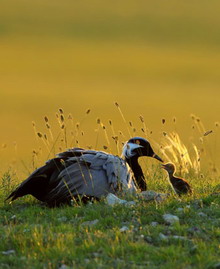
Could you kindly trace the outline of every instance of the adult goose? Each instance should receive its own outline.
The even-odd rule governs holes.
[[[37,169],[10,194],[6,200],[11,199],[11,201],[28,194],[32,195],[39,200],[44,202],[51,206],[57,206],[61,204],[68,203],[75,199],[85,199],[93,197],[99,199],[109,193],[117,193],[118,191],[126,189],[130,191],[136,191],[138,187],[143,192],[147,187],[143,172],[138,162],[139,156],[147,156],[152,157],[162,162],[161,158],[155,154],[150,144],[146,139],[139,137],[134,137],[125,143],[122,153],[122,158],[117,156],[100,151],[91,150],[87,150],[79,148],[74,148],[58,154],[56,158],[47,161],[45,165]]]

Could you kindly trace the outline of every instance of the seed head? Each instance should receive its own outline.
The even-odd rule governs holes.
[[[41,138],[43,137],[42,133],[38,132],[37,133],[38,137]]]
[[[65,120],[64,116],[65,115],[61,114],[60,117],[61,122],[64,122]]]
[[[113,139],[116,143],[118,140],[118,136],[112,136]]]
[[[119,105],[116,101],[115,103],[116,107],[119,107]]]
[[[50,128],[50,127],[49,123],[46,123],[46,126],[49,130]]]
[[[46,123],[49,121],[47,116],[45,116],[44,119]]]
[[[144,123],[144,118],[141,114],[139,117],[142,123]]]
[[[204,136],[207,136],[213,132],[214,131],[210,130],[206,132],[205,131]]]
[[[62,108],[59,108],[59,113],[62,114],[64,113]]]

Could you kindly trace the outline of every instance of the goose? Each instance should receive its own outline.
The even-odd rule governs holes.
[[[138,162],[138,158],[142,156],[152,157],[163,163],[161,158],[155,154],[149,142],[145,139],[141,137],[133,137],[125,143],[122,152],[122,158],[102,151],[90,150],[79,148],[73,148],[61,153],[57,154],[55,158],[48,160],[45,165],[37,169],[12,192],[6,199],[13,201],[18,198],[30,194],[39,200],[46,203],[49,206],[58,206],[67,203],[71,203],[71,200],[80,198],[83,202],[88,199],[93,198],[98,200],[109,193],[116,193],[125,190],[135,192],[139,189],[144,192],[147,188],[146,181],[142,169]]]
[[[168,173],[170,182],[176,194],[180,196],[183,194],[187,194],[188,193],[192,194],[192,189],[187,181],[187,180],[184,179],[179,177],[174,176],[174,174],[176,170],[175,165],[171,163],[167,163],[167,164],[162,165],[162,168],[166,170]]]

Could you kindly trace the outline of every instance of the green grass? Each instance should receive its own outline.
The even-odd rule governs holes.
[[[3,200],[9,190],[4,184],[1,189],[0,228],[1,243],[0,248],[0,268],[59,268],[64,264],[69,268],[205,268],[214,268],[220,261],[220,250],[219,246],[220,232],[220,195],[216,196],[209,195],[218,189],[218,179],[206,178],[203,182],[194,175],[188,175],[188,179],[194,189],[194,197],[184,197],[179,201],[173,194],[167,200],[160,204],[135,199],[137,205],[128,207],[123,205],[109,206],[103,202],[87,205],[69,206],[58,208],[48,208],[39,203],[35,199],[28,197],[22,198],[12,204],[4,204]],[[150,189],[157,191],[171,192],[166,176],[163,172],[159,172],[148,180]],[[173,225],[166,225],[162,216],[166,213],[173,214],[179,217],[181,223]],[[98,223],[92,226],[83,223],[94,220],[98,219]],[[2,251],[15,250],[11,255],[4,255]],[[169,237],[164,241],[159,237],[161,233]],[[125,233],[119,230],[126,225],[128,229]],[[177,239],[172,236],[183,236],[185,239]],[[151,222],[158,222],[157,226],[152,226]],[[200,216],[201,211],[206,216]]]

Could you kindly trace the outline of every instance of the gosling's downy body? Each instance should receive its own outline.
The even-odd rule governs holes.
[[[192,190],[189,184],[185,179],[178,177],[177,178],[174,174],[176,170],[175,165],[171,163],[167,163],[167,164],[162,165],[163,170],[164,169],[168,172],[170,183],[172,184],[173,188],[176,193],[176,194],[180,195],[190,193],[191,195],[192,191]]]
[[[125,143],[122,154],[122,158],[105,152],[92,150],[87,150],[79,148],[73,148],[57,155],[57,157],[46,162],[46,164],[35,171],[10,194],[7,199],[14,200],[25,195],[30,194],[39,200],[44,202],[51,206],[57,206],[61,204],[68,203],[75,199],[79,199],[86,200],[91,198],[99,199],[109,193],[116,193],[122,190],[135,191],[139,188],[141,190],[146,190],[147,185],[141,168],[137,161],[140,156],[147,156],[152,157],[162,162],[159,156],[155,154],[150,144],[146,139],[139,137],[134,137]]]

